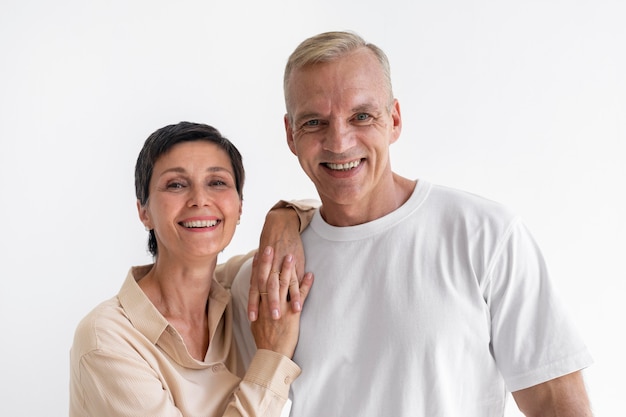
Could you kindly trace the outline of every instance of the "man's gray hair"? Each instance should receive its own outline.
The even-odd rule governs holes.
[[[330,62],[346,55],[360,48],[366,48],[373,52],[382,68],[386,86],[389,93],[389,99],[390,105],[393,101],[393,96],[390,71],[390,65],[387,56],[380,48],[373,44],[367,42],[360,36],[353,32],[341,31],[332,31],[319,34],[309,38],[300,43],[290,56],[286,65],[284,75],[283,84],[286,106],[288,112],[290,107],[288,95],[289,79],[294,70],[319,63]]]

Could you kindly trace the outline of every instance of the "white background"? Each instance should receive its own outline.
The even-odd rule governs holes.
[[[625,256],[626,26],[626,6],[622,0],[436,1],[220,1],[105,0],[85,1],[3,0],[0,6],[0,298],[0,416],[66,416],[68,408],[68,354],[75,325],[95,304],[116,294],[130,265],[150,262],[145,250],[146,234],[136,215],[133,181],[134,161],[145,138],[158,127],[184,120],[214,124],[242,150],[248,177],[241,225],[225,257],[254,248],[265,211],[278,199],[317,196],[286,146],[283,129],[282,70],[288,55],[302,39],[322,31],[352,29],[383,48],[390,57],[396,97],[400,100],[404,124],[402,138],[392,146],[393,165],[399,174],[468,190],[509,205],[521,214],[544,250],[556,284],[597,361],[585,374],[597,416],[614,416],[623,409],[624,383]],[[519,415],[511,401],[508,416]]]

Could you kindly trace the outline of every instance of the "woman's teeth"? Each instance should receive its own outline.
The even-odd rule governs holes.
[[[197,221],[182,222],[182,226],[189,228],[200,228],[211,227],[215,226],[218,222],[217,220],[195,220]]]

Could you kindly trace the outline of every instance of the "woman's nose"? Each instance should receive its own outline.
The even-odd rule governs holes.
[[[208,191],[202,187],[192,187],[189,198],[188,203],[190,207],[196,206],[200,207],[210,205],[212,201],[212,197]]]

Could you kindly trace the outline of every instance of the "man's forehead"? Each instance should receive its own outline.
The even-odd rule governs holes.
[[[351,90],[340,96],[342,98],[333,100],[323,96],[318,96],[308,97],[301,101],[296,98],[293,103],[292,108],[295,121],[296,120],[316,118],[347,117],[357,113],[363,113],[378,114],[384,111],[386,107],[384,101],[381,97],[371,94],[371,91],[355,90]]]

